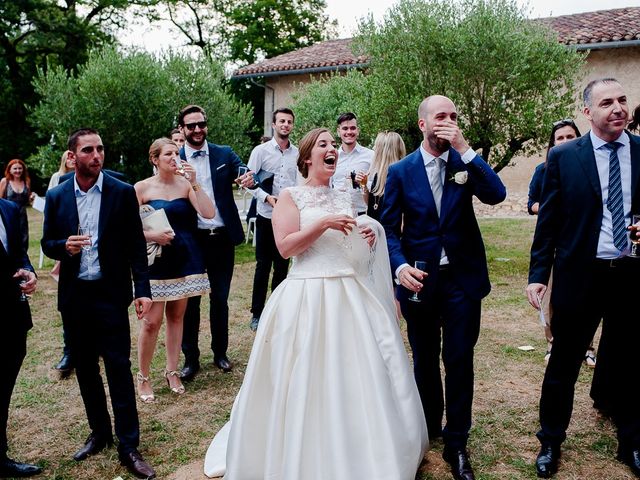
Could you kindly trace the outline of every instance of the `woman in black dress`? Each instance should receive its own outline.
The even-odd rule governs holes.
[[[22,241],[24,246],[28,251],[29,239],[28,221],[26,209],[32,199],[31,185],[27,167],[23,161],[18,159],[12,159],[7,165],[5,169],[4,176],[0,181],[0,198],[4,198],[17,204],[20,210],[20,228]]]

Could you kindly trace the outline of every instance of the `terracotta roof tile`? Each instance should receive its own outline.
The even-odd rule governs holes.
[[[576,45],[622,41],[640,40],[640,7],[623,8],[536,19],[534,21],[546,24],[558,33],[558,42],[568,45]],[[355,56],[351,50],[351,38],[320,42],[314,45],[283,54],[239,69],[234,73],[234,77],[245,76],[255,76],[263,74],[278,74],[285,75],[291,71],[310,70],[325,67],[333,67],[337,68],[366,64],[369,59],[365,56]]]
[[[609,10],[603,10],[592,12],[537,19],[535,20],[549,26],[558,33],[558,41],[563,44],[574,45],[636,40],[640,39],[640,7],[629,7]]]
[[[234,76],[247,75],[274,72],[285,72],[295,70],[304,70],[322,67],[336,67],[367,63],[367,58],[362,56],[355,56],[351,50],[351,38],[320,42],[311,46],[293,51],[241,68],[234,73]]]

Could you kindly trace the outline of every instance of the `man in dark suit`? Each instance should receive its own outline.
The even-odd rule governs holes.
[[[572,411],[575,385],[584,353],[599,323],[603,319],[603,336],[607,341],[605,386],[610,410],[618,431],[618,458],[629,466],[636,476],[640,477],[640,410],[637,394],[637,380],[629,368],[637,362],[637,343],[640,336],[640,322],[636,321],[633,311],[640,260],[627,257],[630,250],[628,230],[632,213],[640,212],[640,138],[625,131],[629,115],[627,100],[623,87],[613,78],[590,81],[583,93],[584,113],[591,126],[591,131],[579,139],[553,148],[549,153],[542,193],[543,198],[532,247],[527,296],[533,306],[538,309],[553,267],[553,287],[551,301],[553,308],[552,329],[554,344],[543,382],[540,403],[540,430],[537,435],[542,447],[536,461],[537,476],[547,478],[557,471],[561,445],[565,438]]]
[[[103,357],[115,421],[115,432],[119,440],[118,451],[121,463],[139,478],[155,478],[155,473],[138,452],[139,425],[130,359],[131,344],[128,311],[132,298],[132,275],[135,294],[135,309],[139,319],[144,317],[152,303],[148,277],[146,247],[134,188],[103,173],[104,147],[98,133],[92,129],[80,129],[69,136],[68,148],[75,161],[75,177],[47,192],[42,243],[42,249],[47,256],[61,261],[58,295],[58,303],[76,367],[76,373],[91,432],[83,447],[74,456],[75,461],[81,461],[113,444],[111,420],[108,412],[105,391],[99,368],[99,357]]]
[[[196,237],[202,252],[211,286],[210,305],[211,348],[214,355],[214,364],[224,372],[231,372],[232,365],[227,356],[228,340],[228,297],[234,268],[235,246],[243,242],[244,233],[233,195],[232,184],[238,177],[238,168],[246,166],[230,147],[217,145],[207,142],[207,118],[204,109],[196,105],[189,105],[181,110],[178,117],[178,124],[187,142],[180,151],[181,158],[189,162],[195,169],[202,188],[213,201],[217,212],[213,219],[208,219],[198,216],[198,229]],[[198,340],[200,320],[200,297],[190,297],[184,319],[182,350],[185,356],[185,363],[181,373],[182,379],[191,380],[200,369]],[[247,174],[243,176],[245,186],[252,186],[251,175]]]
[[[481,300],[490,290],[484,247],[472,204],[474,194],[484,203],[496,204],[505,199],[506,190],[498,176],[469,146],[458,127],[456,107],[450,99],[437,95],[426,98],[420,105],[418,123],[424,138],[419,149],[389,168],[381,220],[386,232],[391,264],[400,285],[397,294],[407,326],[409,340],[413,353],[414,371],[431,438],[443,436],[444,444],[443,458],[450,464],[455,479],[474,479],[466,448],[470,426],[473,391],[473,351],[479,335]],[[440,348],[446,373],[444,395],[440,371]],[[446,402],[446,427],[442,429],[443,408]],[[427,264],[422,270],[413,267],[417,260]],[[418,301],[412,301],[413,292],[418,292]]]
[[[38,474],[42,471],[39,466],[18,462],[8,458],[7,427],[9,405],[14,386],[26,352],[27,331],[32,327],[31,315],[26,295],[35,292],[37,280],[21,238],[18,207],[12,202],[0,198],[0,303],[3,317],[2,328],[3,333],[0,350],[0,363],[5,374],[0,386],[0,477],[26,477]]]

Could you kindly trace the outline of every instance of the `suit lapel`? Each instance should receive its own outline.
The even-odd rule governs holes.
[[[218,164],[218,158],[215,158],[213,149],[211,144],[208,143],[209,157],[210,166],[211,174],[211,178],[212,186],[215,193],[215,188],[217,172]]]
[[[77,208],[77,204],[75,198],[74,183],[75,185],[75,175],[73,175],[61,185],[64,191],[61,197],[62,201],[62,211],[64,212],[69,223],[69,230],[73,235],[77,234],[79,220]]]
[[[420,193],[428,210],[436,216],[438,215],[433,195],[426,171],[423,158],[419,147],[411,156],[409,168],[409,180],[412,186],[412,190]]]
[[[630,139],[630,146],[631,168],[631,189],[632,201],[640,187],[639,183],[640,179],[640,138],[627,132]]]
[[[108,193],[113,187],[111,178],[107,175],[103,174],[103,183],[102,187],[100,207],[98,229],[98,234],[99,238],[103,238],[103,231],[106,225],[106,220],[109,216],[111,212],[112,208],[112,201],[105,201],[110,197]]]
[[[602,195],[602,191],[592,143],[589,134],[587,133],[579,139],[577,144],[578,150],[578,155],[579,163],[592,186],[596,195],[600,197]]]

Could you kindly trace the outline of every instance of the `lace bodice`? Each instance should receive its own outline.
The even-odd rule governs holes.
[[[364,239],[360,235],[356,227],[348,236],[339,231],[328,228],[307,250],[295,257],[288,278],[308,278],[350,276],[368,273],[369,247]],[[298,186],[287,189],[300,212],[300,228],[303,229],[323,217],[332,214],[341,214],[352,215],[352,205],[349,193],[325,187]]]

